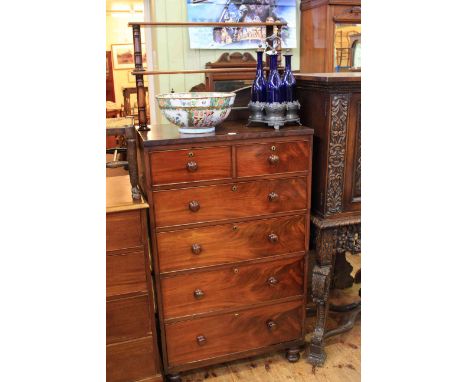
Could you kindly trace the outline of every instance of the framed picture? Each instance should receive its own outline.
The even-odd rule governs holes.
[[[112,54],[112,62],[114,70],[123,70],[134,69],[134,51],[133,44],[111,44]],[[145,44],[142,44],[143,67],[146,67],[146,53]]]
[[[279,21],[288,23],[287,27],[281,29],[282,48],[296,48],[296,0],[265,0],[261,1],[247,0],[186,0],[188,13],[188,22],[272,22]],[[238,28],[228,27],[189,27],[190,49],[256,49],[260,43],[264,43],[266,35],[266,27],[247,27]]]

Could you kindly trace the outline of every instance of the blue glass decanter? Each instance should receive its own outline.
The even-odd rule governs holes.
[[[291,69],[291,59],[292,55],[289,50],[284,54],[285,60],[285,68],[281,85],[281,91],[282,101],[287,103],[296,101],[296,81]]]
[[[267,89],[267,102],[269,103],[282,102],[281,91],[281,78],[278,71],[277,65],[277,61],[278,57],[277,53],[274,49],[270,55],[270,70],[266,85]]]
[[[263,51],[260,45],[257,51],[257,64],[256,75],[252,85],[251,96],[251,102],[266,102],[266,83],[265,78],[263,72],[263,61],[262,63],[263,55]]]

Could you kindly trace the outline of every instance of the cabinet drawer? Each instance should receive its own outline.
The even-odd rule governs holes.
[[[137,338],[144,337],[151,334],[150,318],[149,311],[149,299],[148,295],[126,298],[106,302],[106,338],[108,344],[120,341],[124,341]]]
[[[119,255],[107,255],[106,264],[106,293],[107,297],[142,292],[147,292],[144,251],[139,251],[134,253]]]
[[[197,187],[175,190],[160,191],[154,192],[154,209],[157,227],[221,220],[225,219],[264,215],[268,214],[307,209],[307,187],[306,178],[291,178],[289,179],[263,180],[257,181]]]
[[[140,210],[133,210],[135,211],[130,211],[111,213],[107,214],[106,221],[106,247],[107,251],[125,249],[137,247],[141,247],[143,245],[141,237],[141,223]]]
[[[284,142],[261,144],[244,145],[236,147],[237,177],[243,177],[295,172],[302,171],[307,171],[309,167],[310,145],[308,141],[298,141],[294,142]]]
[[[156,364],[154,351],[153,338],[150,336],[142,339],[106,346],[106,382],[121,382],[136,381],[156,374]]]
[[[302,328],[302,300],[273,305],[242,311],[175,323],[166,325],[168,361],[170,366],[201,360],[272,345],[301,338]]]
[[[231,147],[219,147],[188,149],[168,151],[158,151],[150,153],[151,172],[152,184],[156,185],[217,179],[231,178]]]
[[[230,308],[244,307],[248,305],[294,296],[304,295],[304,265],[303,256],[296,257],[246,265],[234,266],[216,270],[190,273],[161,279],[164,317],[167,319],[205,312],[210,312]]]
[[[296,252],[305,251],[305,215],[298,215],[229,224],[159,233],[157,235],[159,266],[161,272],[220,264]]]

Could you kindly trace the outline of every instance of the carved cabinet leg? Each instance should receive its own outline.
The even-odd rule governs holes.
[[[294,347],[296,348],[291,348],[286,351],[286,356],[287,360],[291,363],[295,363],[295,362],[299,361],[300,357],[300,351],[299,347]]]
[[[322,366],[324,363],[326,358],[326,354],[324,350],[324,340],[326,319],[328,311],[328,296],[330,284],[331,270],[331,265],[322,266],[316,265],[313,270],[312,283],[313,302],[317,305],[317,319],[309,347],[308,352],[307,360],[315,366]]]

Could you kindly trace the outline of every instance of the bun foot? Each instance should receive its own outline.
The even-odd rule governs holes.
[[[179,373],[175,374],[171,374],[167,375],[167,379],[166,377],[167,382],[182,382],[182,380]]]
[[[298,348],[291,348],[293,349],[288,349],[286,353],[286,357],[289,362],[292,363],[298,362],[300,358],[300,349]]]

